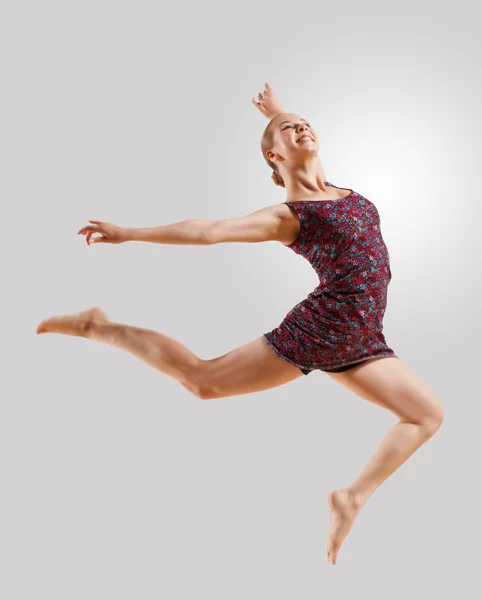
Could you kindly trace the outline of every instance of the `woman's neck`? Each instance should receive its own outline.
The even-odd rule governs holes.
[[[296,171],[287,177],[283,177],[287,194],[287,202],[305,199],[321,199],[328,198],[332,192],[326,184],[326,176],[320,159],[317,156],[315,162],[307,168]]]

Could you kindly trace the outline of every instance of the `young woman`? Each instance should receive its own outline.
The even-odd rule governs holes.
[[[91,221],[77,233],[86,235],[86,243],[119,243],[136,240],[167,244],[191,244],[200,245],[234,242],[278,241],[310,261],[320,280],[319,286],[288,313],[277,328],[226,354],[212,359],[201,359],[178,341],[162,333],[110,321],[103,308],[95,307],[76,314],[55,316],[40,323],[36,334],[52,332],[92,339],[124,350],[174,379],[200,399],[220,398],[252,393],[282,385],[314,370],[321,370],[357,395],[394,413],[400,420],[389,432],[361,474],[346,488],[333,490],[329,495],[330,521],[327,546],[327,560],[335,565],[339,550],[361,508],[377,488],[438,430],[443,420],[443,408],[434,393],[412,373],[387,345],[382,330],[388,284],[391,278],[388,253],[381,234],[378,211],[371,202],[355,191],[337,187],[327,181],[318,154],[318,136],[309,123],[295,114],[285,113],[267,83],[264,91],[251,101],[270,121],[263,135],[261,144],[264,158],[272,169],[274,182],[287,190],[287,201],[255,211],[248,216],[218,221],[190,220],[158,227],[136,229],[124,228],[105,222]]]

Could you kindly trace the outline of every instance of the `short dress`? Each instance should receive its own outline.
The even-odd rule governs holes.
[[[387,344],[383,331],[383,319],[386,309],[388,285],[391,279],[390,256],[380,230],[380,217],[374,203],[352,189],[344,198],[333,200],[300,200],[285,203],[295,211],[300,222],[300,231],[295,241],[286,246],[309,261],[319,278],[319,284],[309,295],[290,310],[279,326],[264,334],[262,338],[276,355],[300,369],[306,376],[314,370],[338,372],[370,359],[382,357],[398,357]],[[344,190],[332,184],[325,182],[329,186]]]

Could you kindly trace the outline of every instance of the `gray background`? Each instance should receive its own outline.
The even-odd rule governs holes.
[[[480,437],[480,183],[481,145],[480,14],[461,1],[450,10],[436,3],[343,5],[336,9],[333,3],[251,4],[130,2],[86,1],[1,2],[1,89],[2,306],[0,592],[2,599],[188,599],[347,598],[366,593],[373,599],[478,596]],[[352,482],[396,419],[393,415],[360,399],[319,371],[267,392],[203,402],[163,374],[115,348],[78,338],[35,334],[36,325],[46,317],[101,305],[115,321],[156,329],[176,338],[203,358],[219,356],[277,326],[288,310],[315,287],[318,279],[308,263],[278,243],[177,246],[136,243],[87,246],[77,230],[91,218],[128,226],[152,226],[192,219],[234,218],[286,199],[286,191],[274,185],[258,144],[267,121],[250,102],[268,80],[287,110],[310,120],[320,137],[320,155],[329,182],[358,191],[377,205],[393,271],[384,330],[389,347],[440,397],[446,416],[442,429],[376,492],[361,512],[333,567],[326,562],[327,493]]]

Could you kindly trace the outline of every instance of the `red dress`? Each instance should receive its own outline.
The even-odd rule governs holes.
[[[391,279],[389,254],[381,233],[379,214],[374,204],[360,194],[352,190],[348,196],[335,200],[303,200],[286,202],[296,213],[300,222],[300,231],[296,240],[291,244],[286,246],[309,261],[319,277],[319,285],[303,300],[288,312],[280,325],[261,337],[278,356],[301,369],[305,376],[313,370],[340,371],[372,358],[393,356],[399,358],[387,344],[383,332],[383,319],[386,307],[388,285]]]

